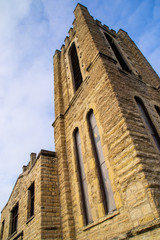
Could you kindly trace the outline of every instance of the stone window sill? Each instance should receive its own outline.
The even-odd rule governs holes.
[[[85,231],[93,227],[95,227],[95,226],[100,224],[104,222],[109,219],[110,219],[119,214],[119,210],[118,212],[117,210],[113,212],[108,214],[108,215],[105,216],[91,223],[84,227],[83,226],[83,231]]]
[[[7,240],[11,239],[15,240],[19,239],[20,235],[21,236],[23,237],[23,231],[22,231],[18,233],[17,232],[16,230],[12,235],[9,236]],[[14,238],[13,239],[13,237],[14,237]]]
[[[11,234],[8,238],[8,240],[12,238],[17,232],[16,230],[15,232]]]
[[[31,220],[32,222],[32,220],[34,217],[34,215],[30,217],[26,222],[27,225]]]
[[[126,75],[131,74],[132,74],[132,71],[131,70],[129,71],[122,69],[119,67],[118,66],[118,70],[122,73]]]

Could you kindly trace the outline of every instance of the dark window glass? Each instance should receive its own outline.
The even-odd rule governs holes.
[[[29,191],[29,212],[28,216],[29,218],[34,215],[34,193],[35,195],[34,183],[30,186]]]
[[[152,136],[155,143],[159,151],[160,151],[160,138],[156,129],[153,123],[145,106],[143,102],[139,97],[135,97],[135,99],[137,103],[139,110],[144,121],[149,131]]]
[[[3,234],[4,230],[5,220],[3,220],[1,227],[1,237],[0,235],[1,239],[0,237],[1,240],[3,239]]]
[[[155,105],[155,108],[159,116],[160,116],[160,107],[159,107]]]
[[[113,193],[108,173],[108,169],[107,169],[104,157],[98,129],[93,111],[90,111],[88,115],[88,120],[90,133],[93,149],[97,167],[98,171],[99,181],[104,207],[106,215],[107,214],[110,212],[111,212],[116,209]]]
[[[112,37],[106,33],[105,32],[105,36],[109,43],[111,48],[112,48],[113,51],[119,63],[123,70],[130,72],[131,72],[126,63],[120,52],[115,43]]]
[[[80,68],[79,63],[79,62],[76,49],[75,44],[72,44],[70,51],[71,62],[72,66],[74,81],[75,92],[78,89],[82,82],[82,77]]]
[[[10,233],[12,234],[17,231],[18,223],[18,204],[12,209],[11,214],[11,232]]]
[[[76,153],[77,165],[79,177],[80,182],[81,194],[83,207],[85,219],[85,224],[87,225],[90,221],[91,223],[92,219],[90,209],[88,196],[87,185],[85,173],[84,168],[82,153],[81,147],[81,143],[79,131],[77,128],[74,133],[75,145],[76,149]]]

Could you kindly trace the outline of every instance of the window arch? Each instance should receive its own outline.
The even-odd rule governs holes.
[[[131,72],[131,71],[128,66],[123,57],[120,51],[116,45],[115,42],[111,36],[105,32],[104,33],[106,38],[111,48],[115,55],[115,56],[123,70],[128,71],[126,72]]]
[[[110,181],[109,176],[104,157],[98,129],[95,117],[93,111],[94,110],[90,110],[87,117],[88,120],[89,130],[94,155],[98,172],[99,183],[101,191],[102,198],[105,212],[105,214],[108,214],[110,212],[111,212],[116,209],[113,193]]]
[[[81,146],[81,141],[79,131],[77,127],[74,132],[74,137],[75,147],[76,153],[77,167],[79,178],[81,194],[81,198],[83,207],[84,217],[85,223],[86,225],[90,223],[92,220],[89,203],[87,187],[86,177],[85,174],[83,160]]]
[[[81,84],[82,82],[82,76],[79,64],[79,61],[76,48],[75,43],[73,43],[70,49],[70,56],[72,69],[74,84],[75,91],[77,91],[77,90]]]
[[[155,126],[154,125],[145,106],[143,102],[140,97],[135,96],[135,99],[139,110],[141,114],[141,116],[145,123],[147,128],[148,128],[149,131],[152,136],[155,143],[159,151],[160,151],[160,138]]]

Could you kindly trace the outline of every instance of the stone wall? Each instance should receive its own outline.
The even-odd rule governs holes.
[[[41,151],[36,159],[36,154],[32,153],[31,155],[31,159],[28,165],[23,167],[23,173],[19,177],[15,185],[8,202],[2,211],[1,218],[1,223],[5,220],[3,235],[3,239],[24,239],[28,240],[39,239],[50,239],[50,235],[51,236],[57,239],[61,239],[60,226],[60,218],[59,193],[58,189],[57,166],[57,159],[55,154],[56,153],[44,150]],[[18,215],[18,224],[17,231],[10,235],[10,225],[11,211],[17,203],[19,204]],[[29,200],[28,202],[29,195],[29,187],[34,183],[35,192],[34,197],[34,215],[30,217],[28,213],[29,209]]]

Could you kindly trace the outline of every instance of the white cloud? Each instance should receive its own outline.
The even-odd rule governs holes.
[[[23,165],[27,164],[29,160],[29,156],[32,151],[38,153],[42,149],[54,150],[53,133],[52,124],[54,119],[53,92],[53,55],[56,48],[60,48],[69,29],[74,18],[73,11],[76,3],[70,0],[66,1],[38,0],[5,0],[0,2],[0,33],[1,37],[0,46],[0,81],[1,85],[0,92],[0,157],[1,164],[0,173],[0,185],[1,189],[0,196],[0,210],[4,206],[7,201],[16,180],[21,171]]]
[[[154,9],[153,15],[155,20],[159,20],[160,16],[159,12],[160,14],[160,1],[159,0],[155,0]]]
[[[160,57],[159,59],[160,53],[160,47],[158,47],[154,49],[148,56],[148,60],[153,68],[160,77],[160,67],[159,69],[160,63]]]
[[[52,53],[49,53],[49,50],[45,44],[45,40],[48,36],[47,31],[47,23],[41,19],[37,20],[34,16],[32,5],[32,1],[5,1],[0,3],[0,13],[1,18],[0,33],[1,37],[0,46],[0,80],[1,84],[0,93],[0,146],[1,152],[0,157],[1,161],[0,176],[0,185],[2,190],[0,194],[0,208],[2,209],[8,198],[11,191],[9,191],[13,186],[16,179],[21,172],[22,164],[27,164],[29,160],[29,156],[32,151],[39,152],[41,148],[53,149],[53,132],[51,124],[54,118],[53,107],[53,98]],[[32,11],[32,16],[30,15]]]

